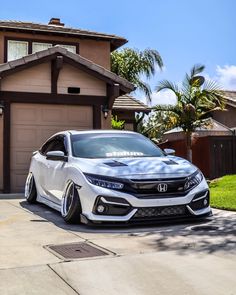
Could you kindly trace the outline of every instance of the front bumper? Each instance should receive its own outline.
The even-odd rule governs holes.
[[[206,182],[203,178],[203,181],[186,195],[179,197],[167,196],[164,198],[150,198],[140,199],[130,194],[117,191],[114,191],[102,188],[95,188],[96,192],[96,195],[92,203],[86,202],[85,206],[82,205],[83,210],[81,216],[81,222],[88,224],[105,223],[140,223],[167,220],[194,219],[213,215],[209,203],[209,190]],[[103,212],[97,212],[98,205],[102,205],[107,209]]]

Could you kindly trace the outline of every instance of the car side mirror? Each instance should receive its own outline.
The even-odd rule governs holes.
[[[46,158],[47,160],[62,161],[66,162],[68,161],[68,157],[66,156],[65,156],[64,152],[60,151],[50,151],[46,153]]]
[[[170,149],[166,148],[167,149],[164,149],[165,154],[168,155],[175,155],[175,150],[174,149]]]

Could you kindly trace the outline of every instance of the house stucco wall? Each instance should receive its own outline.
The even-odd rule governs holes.
[[[6,77],[2,80],[2,85],[1,89],[4,91],[32,92],[41,93],[51,93],[51,67],[50,63],[44,63],[16,73],[15,73]],[[68,94],[68,87],[80,87],[80,95],[95,95],[106,96],[106,83],[70,65],[64,63],[63,67],[60,72],[58,80],[58,94]]]
[[[51,68],[49,63],[45,63],[26,69],[3,78],[1,90],[6,91],[32,92],[49,93],[51,92]]]
[[[236,108],[228,105],[226,107],[227,111],[216,111],[212,113],[212,117],[217,121],[230,128],[236,127]]]
[[[66,64],[64,64],[62,69],[60,72],[58,80],[58,93],[63,94],[67,94],[68,92],[68,87],[80,87],[80,94],[83,95],[91,95],[106,96],[106,83],[80,70],[70,65]]]
[[[15,38],[30,39],[39,41],[41,40],[50,42],[55,41],[69,43],[74,42],[79,44],[79,54],[84,57],[100,65],[109,70],[110,70],[110,42],[106,41],[102,41],[83,39],[68,37],[64,37],[48,35],[32,34],[19,33],[11,32],[0,32],[0,64],[4,62],[4,37]]]

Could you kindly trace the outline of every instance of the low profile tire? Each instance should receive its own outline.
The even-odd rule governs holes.
[[[25,197],[28,203],[32,203],[32,204],[37,202],[37,192],[34,178],[32,173],[29,173],[26,180],[25,189]]]
[[[68,186],[66,190],[65,194],[62,201],[62,207],[61,212],[62,216],[67,223],[71,223],[76,224],[80,223],[80,215],[82,211],[81,206],[79,195],[76,188],[74,183],[72,181]]]

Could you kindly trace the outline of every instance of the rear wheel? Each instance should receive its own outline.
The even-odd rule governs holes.
[[[25,187],[25,197],[27,201],[27,202],[32,203],[36,203],[37,201],[37,192],[34,178],[32,173],[29,173],[26,180]]]
[[[65,194],[62,201],[62,207],[61,212],[62,216],[67,223],[80,223],[80,215],[82,211],[81,206],[79,195],[76,188],[74,183],[72,181],[68,186],[66,190]]]

